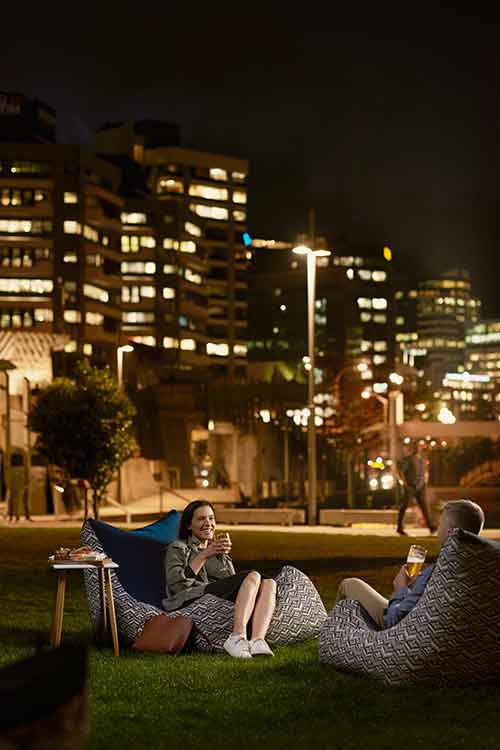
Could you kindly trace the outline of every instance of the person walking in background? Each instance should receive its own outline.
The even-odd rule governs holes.
[[[402,486],[403,493],[398,515],[397,532],[402,535],[407,535],[404,529],[404,518],[406,510],[410,502],[414,499],[418,503],[431,534],[436,533],[436,527],[432,521],[427,502],[426,495],[426,487],[428,479],[428,472],[427,463],[422,454],[422,444],[417,440],[413,440],[411,444],[409,453],[402,459],[398,463],[398,472]]]

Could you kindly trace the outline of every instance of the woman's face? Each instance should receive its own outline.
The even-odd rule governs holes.
[[[214,512],[210,506],[203,506],[196,509],[193,515],[190,527],[192,535],[201,541],[211,541],[213,538],[216,525]]]

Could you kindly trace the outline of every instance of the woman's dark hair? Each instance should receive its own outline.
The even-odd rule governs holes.
[[[186,541],[191,534],[189,528],[191,524],[194,513],[199,508],[206,506],[210,507],[213,512],[215,513],[213,505],[209,502],[205,500],[197,500],[189,503],[184,510],[180,518],[178,535],[180,540]]]

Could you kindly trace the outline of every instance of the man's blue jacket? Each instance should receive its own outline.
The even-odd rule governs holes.
[[[387,609],[384,615],[384,626],[386,629],[394,626],[410,612],[418,602],[423,593],[434,568],[434,564],[424,569],[417,577],[412,587],[404,587],[397,592],[390,601]]]

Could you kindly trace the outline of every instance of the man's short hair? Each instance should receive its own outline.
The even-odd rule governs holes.
[[[476,534],[480,533],[483,527],[485,520],[485,516],[483,510],[478,504],[466,499],[460,499],[447,502],[443,510],[443,514],[446,514],[446,519],[450,528],[460,528]]]

